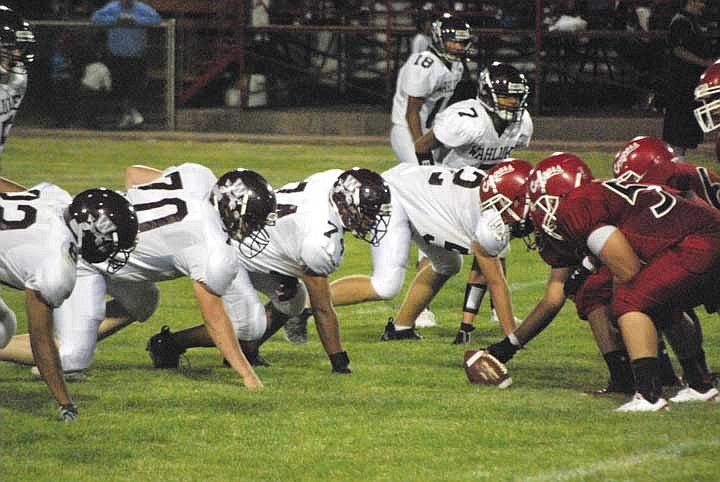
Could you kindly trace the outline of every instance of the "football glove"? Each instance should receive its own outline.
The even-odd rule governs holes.
[[[563,289],[565,297],[571,297],[575,296],[580,288],[592,273],[592,271],[581,264],[576,267],[571,273],[565,282]]]
[[[77,407],[74,403],[70,402],[70,403],[59,406],[60,420],[64,422],[75,422],[78,417],[78,411]]]
[[[332,365],[332,373],[348,374],[352,373],[350,367],[350,361],[346,351],[329,354],[329,358]]]
[[[501,341],[497,343],[491,345],[487,348],[487,352],[490,354],[503,364],[506,363],[513,358],[516,352],[522,347],[514,345],[507,336]]]

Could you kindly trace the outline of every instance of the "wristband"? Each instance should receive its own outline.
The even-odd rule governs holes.
[[[346,351],[341,352],[333,353],[328,356],[330,360],[332,367],[332,372],[335,373],[348,374],[352,372],[349,367],[350,361]]]

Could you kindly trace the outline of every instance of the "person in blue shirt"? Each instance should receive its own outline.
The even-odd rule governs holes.
[[[137,127],[145,121],[138,109],[139,99],[144,91],[147,74],[147,67],[145,55],[147,44],[147,27],[159,24],[161,20],[160,15],[151,7],[145,3],[134,0],[117,0],[112,1],[92,14],[91,21],[96,24],[109,27],[107,33],[107,44],[110,55],[109,65],[113,78],[113,88],[121,101],[122,113],[118,127],[123,128]]]

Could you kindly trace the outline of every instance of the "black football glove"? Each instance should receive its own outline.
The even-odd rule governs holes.
[[[59,406],[60,420],[64,422],[75,422],[78,417],[78,410],[76,405],[72,402],[67,404]]]
[[[329,358],[332,365],[332,373],[348,374],[352,373],[352,372],[349,366],[350,365],[350,361],[346,351],[342,351],[329,355]]]
[[[579,264],[572,272],[565,282],[563,289],[565,297],[570,297],[575,296],[577,292],[587,279],[593,272],[582,264]]]
[[[417,153],[416,151],[416,156],[418,160],[419,165],[427,166],[431,166],[435,164],[434,159],[431,152],[423,153]]]
[[[490,345],[487,349],[488,352],[504,364],[511,359],[512,359],[516,352],[522,348],[519,346],[513,345],[510,341],[508,336],[501,341],[497,343]]]

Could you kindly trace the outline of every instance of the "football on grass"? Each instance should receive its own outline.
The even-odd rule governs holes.
[[[495,386],[499,388],[507,388],[513,383],[506,366],[485,350],[466,350],[464,354],[464,368],[468,379],[471,383],[476,384]]]

